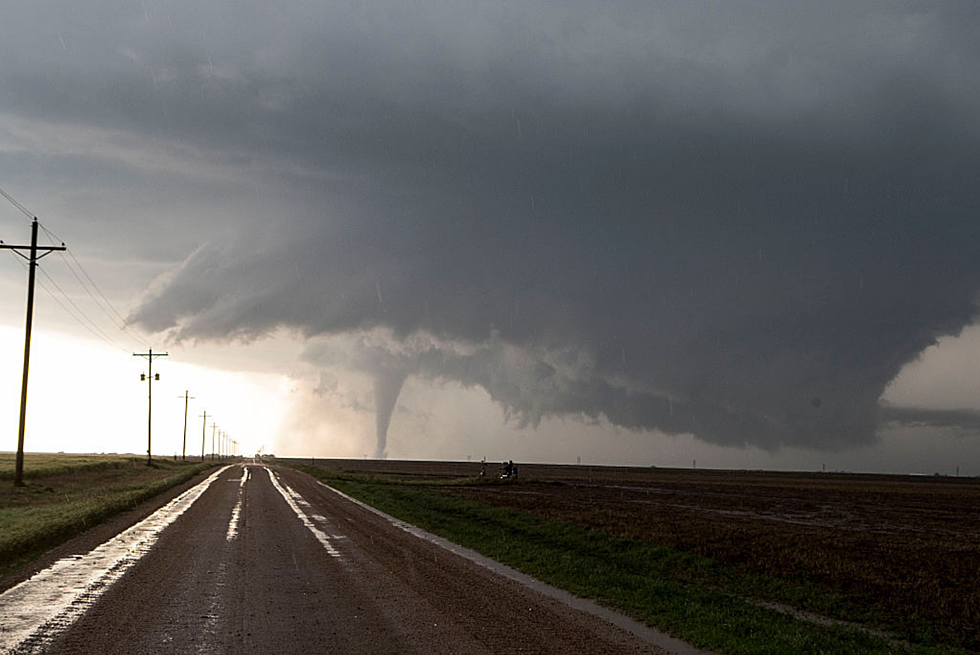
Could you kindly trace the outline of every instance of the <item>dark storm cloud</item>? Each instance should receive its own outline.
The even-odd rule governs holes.
[[[149,295],[134,317],[144,326],[186,338],[258,337],[286,324],[311,336],[391,329],[390,344],[375,349],[397,362],[364,364],[375,375],[414,373],[480,386],[517,418],[532,424],[546,416],[603,417],[626,428],[689,432],[716,443],[834,447],[872,440],[879,418],[878,398],[900,368],[943,334],[955,334],[974,318],[980,277],[975,113],[978,102],[973,5],[882,4],[791,8],[782,3],[561,5],[330,5],[319,9],[253,4],[230,10],[148,2],[120,5],[76,32],[70,17],[48,25],[56,46],[32,60],[11,45],[2,48],[23,65],[0,76],[8,113],[21,115],[41,105],[45,120],[118,127],[196,145],[207,165],[254,173],[283,200],[272,214],[241,204],[237,238],[201,247]],[[70,44],[84,55],[63,66],[52,63]],[[431,335],[430,345],[405,354],[407,337]],[[400,384],[378,382],[395,395]]]

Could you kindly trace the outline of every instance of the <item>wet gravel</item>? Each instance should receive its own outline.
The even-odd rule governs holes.
[[[160,535],[158,543],[68,628],[47,640],[44,652],[103,653],[664,653],[613,625],[573,609],[399,529],[377,515],[346,500],[293,469],[274,468],[278,488],[268,473],[255,466],[243,485],[241,466],[234,466],[224,472],[198,500]],[[236,530],[228,530],[237,505]]]

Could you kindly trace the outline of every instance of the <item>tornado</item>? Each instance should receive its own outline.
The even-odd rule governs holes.
[[[381,370],[375,374],[373,383],[374,389],[376,417],[377,444],[374,456],[377,459],[386,459],[387,455],[386,451],[387,433],[394,408],[404,382],[408,374],[406,370],[400,369],[392,370]]]

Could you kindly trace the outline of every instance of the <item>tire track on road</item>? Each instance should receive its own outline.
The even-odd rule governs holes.
[[[326,523],[326,518],[321,515],[315,514],[309,517],[303,508],[312,509],[310,505],[302,496],[287,485],[283,486],[280,482],[276,473],[266,468],[273,485],[301,521],[314,535],[332,557],[340,559],[343,557],[333,541],[345,538],[336,534],[328,534],[319,529],[313,521],[314,518]]]

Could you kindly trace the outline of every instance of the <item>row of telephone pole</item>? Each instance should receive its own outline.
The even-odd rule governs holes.
[[[140,380],[148,382],[147,462],[147,466],[152,465],[151,445],[152,441],[152,381],[160,381],[159,373],[153,374],[152,367],[154,358],[166,357],[169,353],[155,353],[150,348],[147,353],[134,353],[134,356],[144,357],[148,359],[148,372],[141,374]],[[211,459],[238,455],[238,443],[234,440],[224,431],[219,429],[211,414],[212,421],[211,426]],[[189,390],[185,390],[184,394],[177,397],[185,399],[183,436],[181,460],[186,462],[187,454],[187,437],[189,400],[197,398],[189,396]],[[202,416],[202,441],[201,460],[206,459],[206,449],[208,414],[204,409]]]
[[[222,430],[219,430],[216,423],[212,419],[211,427],[212,429],[211,440],[211,459],[214,460],[216,456],[220,458],[227,456],[238,456],[238,443],[230,438],[228,434]],[[202,444],[201,459],[204,460],[206,456],[205,450],[206,446],[207,426],[208,415],[206,410],[198,417],[202,418]],[[187,419],[186,400],[185,402],[184,457],[186,460],[186,431]],[[182,397],[187,398],[187,391]],[[215,416],[211,415],[211,419]]]
[[[24,352],[17,447],[15,462],[14,486],[23,486],[24,447],[32,328],[36,271],[39,260],[53,252],[67,250],[66,245],[38,245],[38,219],[0,188],[1,194],[31,219],[31,241],[29,245],[17,245],[7,244],[0,240],[0,249],[10,250],[27,261],[28,273],[28,286]],[[148,372],[141,375],[141,380],[148,382],[147,457],[147,465],[152,465],[152,382],[160,380],[159,373],[153,374],[153,359],[169,356],[166,352],[154,353],[151,347],[147,353],[132,353],[136,356],[148,359]],[[223,431],[218,430],[216,423],[212,422],[212,458],[238,454],[238,444]],[[206,410],[203,415],[201,460],[205,460],[205,443],[208,414]],[[185,391],[185,413],[183,457],[186,461],[187,408],[190,398],[189,393]]]

